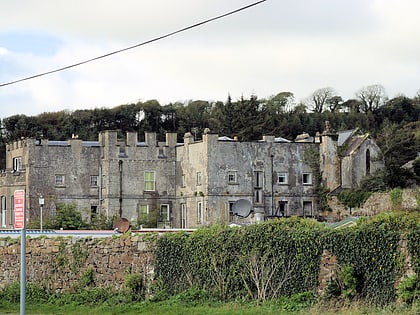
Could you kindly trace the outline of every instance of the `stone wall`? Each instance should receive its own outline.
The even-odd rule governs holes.
[[[60,291],[70,289],[75,286],[84,285],[83,280],[88,273],[92,272],[93,278],[92,286],[109,286],[120,289],[124,284],[126,276],[130,274],[141,274],[148,278],[153,272],[153,263],[152,242],[144,239],[143,235],[136,236],[125,236],[105,238],[82,238],[78,237],[56,238],[40,238],[27,239],[27,253],[26,257],[27,269],[27,281],[40,283],[49,288]],[[13,282],[19,281],[20,271],[20,239],[0,239],[0,288]]]
[[[382,212],[394,210],[390,199],[389,192],[378,192],[372,194],[360,208],[354,208],[350,211],[343,205],[338,201],[337,197],[332,196],[328,202],[329,206],[333,209],[332,213],[326,213],[331,221],[338,221],[350,215],[355,216],[373,216]],[[416,209],[417,205],[417,201],[416,200],[420,194],[420,189],[403,189],[403,199],[401,207],[403,209]]]

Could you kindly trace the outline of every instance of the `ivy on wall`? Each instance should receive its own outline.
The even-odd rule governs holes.
[[[336,256],[339,265],[351,268],[356,288],[352,292],[351,297],[363,299],[374,304],[382,305],[395,301],[397,293],[395,287],[396,280],[401,277],[404,261],[400,247],[402,237],[407,240],[407,246],[415,267],[415,272],[419,274],[420,251],[419,247],[420,231],[418,215],[396,214],[383,214],[371,219],[361,219],[357,226],[334,230],[312,220],[295,218],[274,220],[239,228],[216,226],[198,230],[191,234],[182,233],[166,234],[158,240],[156,250],[156,276],[172,295],[192,288],[205,289],[226,300],[244,298],[262,301],[314,290],[318,287],[318,283],[322,251],[326,249]]]
[[[290,295],[300,292],[315,289],[317,285],[322,248],[321,238],[324,227],[310,220],[294,218],[287,220],[283,219],[270,221],[264,224],[257,224],[244,228],[233,228],[218,226],[198,230],[190,235],[182,233],[167,235],[158,240],[156,252],[156,276],[161,279],[172,293],[177,293],[189,288],[199,288],[208,290],[222,298],[229,299],[248,297],[262,301],[284,295]]]

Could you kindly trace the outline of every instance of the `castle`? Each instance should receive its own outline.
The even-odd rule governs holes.
[[[288,216],[316,217],[320,215],[316,186],[321,183],[332,191],[341,188],[353,188],[358,186],[362,178],[383,166],[383,162],[379,159],[380,149],[370,137],[355,130],[334,133],[327,122],[324,132],[315,136],[303,135],[293,141],[266,135],[260,141],[242,142],[205,131],[201,140],[196,142],[190,133],[185,133],[183,143],[177,143],[177,133],[166,133],[166,142],[158,142],[155,133],[145,132],[144,141],[139,142],[137,132],[128,132],[125,139],[118,139],[117,131],[104,131],[99,133],[98,141],[84,141],[75,137],[65,141],[29,138],[13,142],[6,146],[6,169],[0,173],[1,229],[12,229],[14,222],[14,191],[22,189],[26,192],[27,220],[38,219],[42,206],[45,216],[53,216],[59,203],[75,204],[85,220],[89,221],[99,214],[109,217],[122,217],[130,221],[133,226],[138,226],[151,224],[160,228],[194,228],[215,223],[232,224],[250,223],[273,217]],[[39,203],[41,197],[44,204]]]

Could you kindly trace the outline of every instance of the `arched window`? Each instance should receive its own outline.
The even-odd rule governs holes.
[[[370,151],[368,148],[366,151],[366,157],[365,161],[366,169],[366,175],[370,175]]]

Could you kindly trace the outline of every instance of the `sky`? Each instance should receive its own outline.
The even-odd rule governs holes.
[[[107,108],[155,99],[162,105],[190,100],[225,101],[229,94],[233,100],[252,95],[267,98],[283,91],[293,92],[296,102],[307,99],[317,88],[332,87],[344,100],[354,98],[357,91],[368,85],[381,84],[389,98],[403,94],[409,97],[415,96],[420,89],[420,0],[267,0],[262,3],[232,15],[149,44],[63,71],[10,85],[0,86],[0,119],[20,114],[29,116],[65,110]],[[141,0],[71,0],[0,0],[0,85],[34,75],[70,65],[144,42],[256,2],[258,0],[155,0],[151,1]]]

